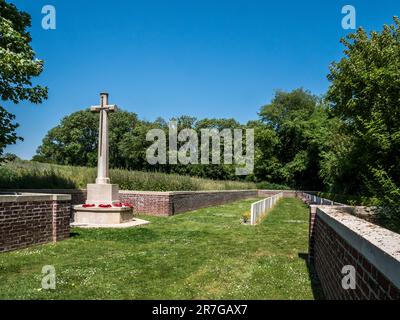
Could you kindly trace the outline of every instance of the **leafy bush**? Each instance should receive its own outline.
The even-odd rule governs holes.
[[[290,190],[291,188],[286,185],[274,183],[266,182],[265,181],[263,182],[257,183],[257,189],[274,190]]]
[[[373,223],[377,224],[383,227],[398,233],[400,233],[400,206],[398,203],[400,200],[396,197],[392,199],[387,196],[392,194],[387,192],[383,200],[375,197],[354,196],[342,195],[330,193],[319,192],[317,195],[324,198],[348,205],[355,206],[372,206],[376,207],[375,214],[373,219]],[[382,193],[383,196],[385,193]]]
[[[338,194],[323,192],[319,192],[318,191],[317,196],[337,202],[348,205],[365,206],[374,206],[379,204],[379,203],[378,199],[369,197],[361,196],[354,196]]]

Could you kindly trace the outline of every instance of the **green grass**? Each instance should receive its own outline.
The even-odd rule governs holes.
[[[29,161],[16,160],[16,161],[6,163],[0,166],[0,188],[5,189],[43,189],[64,188],[68,189],[81,188],[86,188],[87,183],[93,183],[96,178],[96,169],[93,168],[47,164]],[[256,185],[250,182],[228,181],[221,181],[171,174],[133,171],[118,169],[110,169],[110,177],[112,182],[119,185],[121,190],[178,191],[217,190],[233,190],[256,189]]]
[[[283,199],[278,204],[258,226],[240,225],[240,217],[256,199],[252,199],[200,210],[167,218],[145,216],[152,223],[143,227],[119,230],[91,229],[74,229],[70,239],[54,244],[43,245],[8,253],[0,254],[0,299],[312,299],[320,297],[317,289],[315,297],[305,258],[308,239],[308,211],[305,205],[297,199]],[[41,290],[41,270],[44,265],[54,265],[57,272],[57,289],[52,291]]]

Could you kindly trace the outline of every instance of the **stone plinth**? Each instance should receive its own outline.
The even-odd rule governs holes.
[[[112,225],[119,224],[127,222],[132,221],[133,217],[133,212],[132,208],[128,207],[117,207],[103,208],[95,207],[85,208],[81,205],[77,205],[79,206],[74,206],[75,213],[74,224],[77,225],[83,224],[82,225],[90,224],[88,225]]]
[[[118,224],[109,224],[105,225],[99,224],[84,224],[72,223],[71,225],[72,227],[76,227],[88,229],[100,229],[105,228],[122,229],[136,227],[138,227],[149,224],[151,222],[136,218],[130,221]]]
[[[87,197],[86,204],[93,204],[97,206],[101,204],[112,204],[119,203],[119,189],[118,185],[114,184],[87,184]]]

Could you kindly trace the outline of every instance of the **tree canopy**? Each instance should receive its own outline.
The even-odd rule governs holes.
[[[377,186],[381,176],[388,176],[394,182],[398,184],[400,180],[400,51],[400,22],[396,17],[394,25],[385,25],[382,32],[371,32],[369,36],[362,28],[342,41],[346,48],[345,57],[338,62],[331,65],[331,72],[328,77],[332,83],[327,95],[333,114],[339,117],[343,122],[344,133],[348,136],[347,149],[345,154],[341,154],[341,161],[337,161],[342,168],[342,175],[352,176],[365,191],[377,192],[369,188],[371,184]]]
[[[32,85],[31,79],[40,75],[43,69],[43,61],[36,59],[35,54],[30,44],[31,40],[30,34],[27,30],[31,25],[31,19],[29,14],[20,11],[12,4],[7,3],[3,0],[0,0],[0,97],[2,101],[10,101],[16,104],[23,100],[27,100],[33,103],[41,103],[43,99],[47,99],[47,88],[37,85]],[[6,145],[15,143],[18,137],[14,131],[19,126],[13,122],[14,116],[6,110],[0,104],[0,158]]]
[[[338,62],[333,63],[330,68],[329,78],[331,85],[327,94],[327,98],[333,114],[341,119],[343,131],[341,143],[326,154],[332,164],[330,174],[336,190],[341,189],[349,193],[371,194],[381,199],[387,204],[400,205],[400,32],[400,20],[395,16],[393,25],[385,25],[380,32],[374,31],[369,34],[361,28],[355,33],[341,40],[345,47],[345,56]]]

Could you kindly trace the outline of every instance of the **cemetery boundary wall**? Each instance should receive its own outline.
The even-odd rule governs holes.
[[[354,207],[338,206],[315,206],[312,211],[315,216],[312,221],[313,239],[310,243],[310,249],[314,253],[311,262],[320,282],[325,298],[332,300],[400,300],[400,235],[371,223],[352,214]]]
[[[28,247],[33,245],[59,241],[70,237],[70,225],[71,195],[39,194],[28,194],[12,195],[0,194],[0,252],[5,252]]]
[[[160,216],[169,216],[198,209],[227,203],[243,199],[262,197],[266,198],[282,192],[284,197],[296,197],[298,192],[287,190],[234,190],[212,191],[185,191],[163,192],[141,191],[120,191],[119,193],[121,202],[131,204],[135,213]],[[71,196],[71,205],[77,205],[85,203],[87,194],[85,189],[15,189],[11,190],[0,190],[3,192],[12,192],[58,194],[65,194]]]

